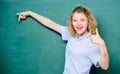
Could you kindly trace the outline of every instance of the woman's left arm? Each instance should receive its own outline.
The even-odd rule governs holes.
[[[92,43],[99,44],[100,48],[100,51],[101,57],[99,61],[99,65],[100,65],[102,69],[107,70],[109,67],[109,57],[107,49],[105,42],[100,36],[98,32],[98,29],[96,29],[96,35],[92,35],[91,38]]]

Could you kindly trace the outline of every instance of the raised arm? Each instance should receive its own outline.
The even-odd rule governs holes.
[[[99,65],[100,65],[102,69],[107,70],[109,66],[109,56],[107,50],[107,48],[105,42],[100,36],[98,32],[98,29],[96,29],[96,35],[93,35],[91,38],[92,43],[99,44],[100,47],[100,51],[101,57],[99,61]]]
[[[52,29],[61,34],[61,25],[60,25],[49,19],[34,12],[30,11],[24,11],[26,12],[17,13],[18,17],[18,21],[19,23],[21,19],[25,19],[27,16],[31,16],[32,17],[38,21],[45,26]]]

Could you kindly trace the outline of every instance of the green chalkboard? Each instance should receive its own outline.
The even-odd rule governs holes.
[[[55,32],[43,26],[35,20],[33,18],[29,17],[25,20],[24,20],[19,23],[17,21],[17,17],[16,13],[19,12],[23,11],[30,10],[47,17],[62,25],[66,25],[66,22],[71,10],[72,10],[75,5],[81,4],[87,6],[91,11],[95,17],[98,23],[98,27],[100,34],[105,41],[106,41],[106,45],[107,45],[110,58],[110,65],[109,70],[105,71],[100,68],[96,69],[95,67],[92,67],[91,74],[119,74],[120,72],[120,43],[119,44],[120,38],[120,33],[119,35],[120,29],[120,21],[119,23],[120,17],[120,0],[0,0],[0,74],[62,74],[64,67],[64,62],[65,50],[66,42],[62,41],[61,36]]]

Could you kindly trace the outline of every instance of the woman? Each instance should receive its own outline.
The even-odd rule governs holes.
[[[52,29],[57,32],[61,34],[62,35],[62,39],[67,41],[66,51],[65,58],[65,65],[63,74],[89,74],[91,66],[94,64],[96,67],[100,67],[105,70],[107,70],[109,66],[109,57],[105,43],[105,42],[100,36],[96,27],[96,21],[95,19],[89,10],[85,7],[81,5],[77,6],[76,6],[71,13],[68,19],[68,27],[62,26],[45,17],[40,15],[36,13],[31,11],[27,11],[19,13],[17,13],[18,15],[18,21],[19,21],[26,18],[26,16],[30,16],[32,17],[41,23],[45,26]]]

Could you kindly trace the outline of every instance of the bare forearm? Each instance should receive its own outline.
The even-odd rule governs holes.
[[[100,36],[98,32],[98,29],[96,27],[96,35],[92,35],[91,38],[92,43],[97,44],[100,46],[100,55],[101,57],[99,61],[99,65],[100,65],[102,69],[107,70],[109,66],[109,56],[107,50],[107,48],[105,42]]]
[[[28,11],[28,15],[32,17],[38,21],[45,26],[54,30],[58,32],[59,33],[61,33],[60,28],[61,26],[58,24],[47,18],[36,13],[31,11]]]
[[[101,42],[100,47],[101,58],[99,62],[102,68],[106,70],[107,68],[108,70],[109,64],[109,57],[106,46],[105,42],[103,42],[105,41]]]

